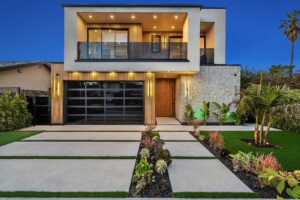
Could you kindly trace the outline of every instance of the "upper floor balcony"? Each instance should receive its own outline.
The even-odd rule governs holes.
[[[184,25],[187,15],[186,13],[101,13],[78,13],[80,23],[84,24],[84,28],[81,28],[79,35],[83,37],[78,38],[77,55],[77,61],[84,61],[88,62],[95,61],[101,62],[102,61],[187,61],[187,42],[184,38]]]

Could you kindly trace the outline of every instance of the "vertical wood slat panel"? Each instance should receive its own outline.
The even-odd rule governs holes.
[[[125,80],[140,81],[144,81],[144,95],[145,103],[144,107],[145,111],[144,115],[145,124],[155,124],[155,73],[140,73],[126,72],[122,73],[94,72],[65,72],[63,64],[52,64],[51,77],[51,124],[63,124],[63,110],[64,82],[62,81],[71,80],[82,80],[109,81],[113,80],[120,81]]]

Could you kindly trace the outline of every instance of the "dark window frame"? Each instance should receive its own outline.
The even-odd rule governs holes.
[[[155,34],[151,35],[151,49],[152,53],[160,53],[161,51],[161,35],[158,35]],[[155,50],[154,45],[154,39],[154,38],[158,38],[159,39],[159,43],[158,41],[156,45],[155,43],[156,46],[157,44],[159,48],[157,49],[159,50]]]

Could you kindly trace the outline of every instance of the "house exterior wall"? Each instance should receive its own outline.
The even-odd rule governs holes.
[[[224,9],[205,9],[205,8],[201,10],[200,15],[200,23],[203,22],[213,22],[214,24],[212,28],[213,28],[214,38],[213,36],[214,50],[214,64],[225,64],[226,62],[226,10]]]
[[[19,88],[23,90],[30,90],[45,91],[49,91],[51,81],[50,74],[50,70],[46,67],[42,65],[31,65],[33,66],[28,66],[20,68],[11,69],[0,71],[0,87],[15,87]]]
[[[200,16],[199,18],[200,8],[178,8],[172,7],[168,8],[156,7],[151,8],[147,7],[143,8],[139,7],[130,7],[132,8],[120,7],[65,7],[65,26],[64,30],[65,34],[64,49],[64,62],[66,71],[133,71],[140,72],[151,71],[155,72],[162,71],[174,71],[178,72],[193,71],[199,71],[200,55],[199,43],[200,37],[200,27],[194,24],[200,24]],[[78,18],[77,12],[130,12],[147,12],[158,13],[163,12],[167,13],[182,12],[187,13],[187,18],[183,30],[183,37],[188,43],[188,62],[157,62],[159,61],[151,62],[76,62],[77,56],[77,44],[79,37],[77,25],[81,22],[77,22]]]
[[[181,76],[176,79],[176,99],[175,104],[176,110],[176,118],[182,122],[183,117],[185,109],[185,105],[190,103],[194,109],[200,107],[203,101],[210,102],[214,102],[223,103],[229,104],[237,100],[240,89],[240,66],[236,65],[216,65],[214,66],[201,66],[200,72],[194,75],[185,75]],[[212,122],[217,121],[210,115],[210,121]],[[232,105],[230,110],[234,111],[235,109],[234,105]],[[212,107],[211,114],[214,110],[213,105]]]

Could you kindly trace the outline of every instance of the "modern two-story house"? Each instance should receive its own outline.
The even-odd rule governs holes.
[[[173,117],[182,122],[185,105],[189,103],[196,107],[201,105],[202,101],[231,103],[236,99],[240,88],[240,65],[227,65],[225,60],[226,48],[226,8],[207,8],[200,5],[138,5],[64,4],[64,63],[57,63],[52,65],[51,78],[51,98],[52,106],[51,110],[52,124],[154,124],[157,117]]]

